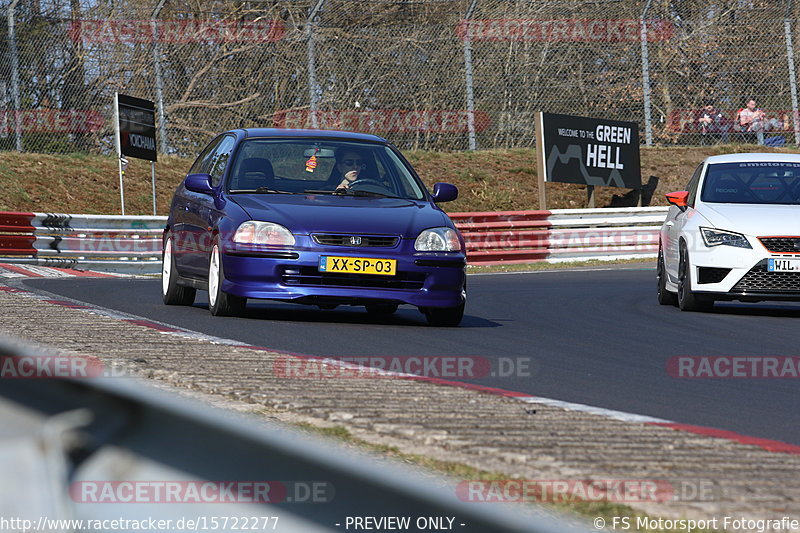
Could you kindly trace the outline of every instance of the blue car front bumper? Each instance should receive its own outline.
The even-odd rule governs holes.
[[[420,307],[456,307],[464,301],[465,271],[465,255],[459,252],[422,253],[413,251],[413,242],[404,240],[395,248],[379,248],[325,247],[298,246],[291,249],[271,249],[227,243],[222,248],[222,260],[225,279],[221,287],[224,292],[248,298],[290,301],[301,303],[330,303],[362,305],[366,303],[380,301],[408,304]],[[392,276],[361,274],[326,273],[319,270],[320,255],[390,259],[397,259],[397,273]]]

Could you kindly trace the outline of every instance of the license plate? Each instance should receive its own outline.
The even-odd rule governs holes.
[[[768,259],[768,266],[767,270],[770,272],[791,272],[800,271],[800,260],[790,259]]]
[[[321,256],[319,260],[319,271],[331,273],[349,273],[366,274],[387,275],[391,276],[396,274],[396,265],[397,261],[395,259],[373,258],[350,257],[330,256]]]

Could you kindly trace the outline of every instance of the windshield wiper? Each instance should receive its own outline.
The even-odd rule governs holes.
[[[360,196],[372,197],[391,198],[401,198],[394,195],[387,194],[371,191],[346,189],[341,194],[345,195]]]
[[[395,198],[402,199],[401,197],[370,191],[339,188],[335,191],[327,190],[305,190],[304,193],[313,194],[321,194],[343,196],[379,197],[384,198]]]
[[[255,189],[236,189],[228,191],[232,194],[246,193],[269,194],[298,194],[290,191],[285,191],[273,189],[268,187],[259,187]]]

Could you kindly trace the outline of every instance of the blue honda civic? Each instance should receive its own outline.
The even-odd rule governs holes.
[[[423,312],[432,326],[456,326],[462,319],[466,300],[465,249],[463,238],[437,203],[455,200],[458,192],[455,186],[437,182],[430,194],[403,155],[387,141],[377,136],[336,131],[271,129],[239,129],[220,134],[201,153],[174,194],[163,239],[162,295],[165,305],[193,305],[197,289],[209,291],[209,307],[212,315],[237,315],[243,312],[248,298],[285,301],[331,309],[341,305],[364,306],[369,313],[382,316],[394,313],[400,304],[411,304]]]

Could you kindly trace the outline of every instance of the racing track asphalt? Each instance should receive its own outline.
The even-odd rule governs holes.
[[[800,379],[676,379],[667,374],[667,361],[674,356],[799,356],[800,304],[719,304],[713,313],[686,313],[656,303],[654,269],[637,268],[621,270],[555,271],[519,274],[470,275],[466,317],[459,328],[430,328],[416,308],[401,307],[396,315],[386,318],[371,318],[362,308],[346,307],[325,311],[313,307],[250,300],[245,318],[211,317],[207,310],[206,292],[200,292],[193,308],[163,306],[158,280],[61,278],[27,280],[25,284],[32,288],[203,333],[290,352],[324,356],[462,356],[532,358],[532,376],[486,377],[472,382],[529,394],[656,417],[683,423],[714,427],[800,445]]]

